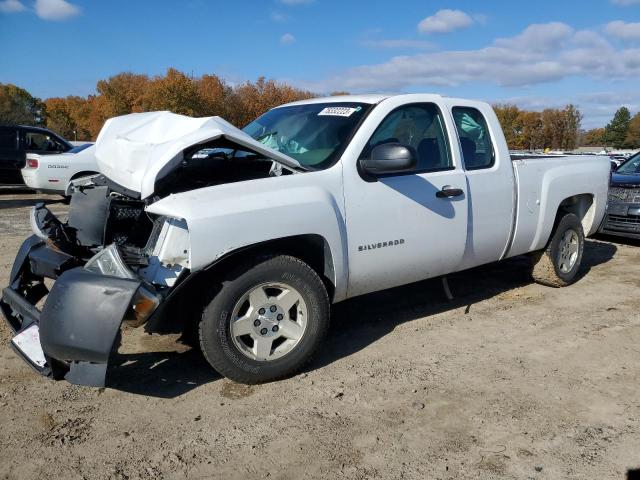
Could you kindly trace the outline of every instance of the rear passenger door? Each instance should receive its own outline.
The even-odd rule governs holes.
[[[459,140],[459,146],[465,172],[469,202],[469,223],[465,253],[460,270],[495,261],[501,258],[509,240],[513,222],[514,194],[514,184],[513,171],[507,150],[498,148],[495,140],[501,132],[492,131],[490,125],[499,125],[494,113],[486,107],[458,105],[453,106],[451,110]],[[486,121],[490,115],[495,121]]]

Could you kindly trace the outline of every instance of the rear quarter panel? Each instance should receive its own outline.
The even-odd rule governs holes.
[[[518,199],[516,225],[512,243],[507,256],[509,257],[544,248],[551,234],[558,209],[563,200],[576,195],[588,194],[593,197],[592,205],[583,217],[583,227],[585,235],[591,235],[596,232],[604,215],[607,198],[610,166],[608,158],[591,156],[569,156],[563,157],[517,160],[513,162],[518,188]]]

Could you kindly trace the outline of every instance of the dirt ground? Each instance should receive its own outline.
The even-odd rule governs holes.
[[[261,478],[278,479],[322,478],[445,479],[476,478],[553,479],[624,479],[640,462],[640,243],[602,238],[587,241],[582,278],[572,287],[554,290],[531,283],[523,257],[452,276],[449,280],[455,301],[447,302],[438,279],[354,299],[335,306],[329,340],[305,373],[284,381],[251,387],[234,384],[213,372],[199,354],[167,337],[151,336],[137,329],[123,332],[123,345],[112,363],[107,389],[80,387],[39,377],[9,348],[10,331],[4,323],[0,326],[0,479],[68,478],[161,479]],[[64,215],[66,208],[56,197],[0,191],[0,285],[5,286],[15,253],[29,230],[27,214],[32,203],[45,198],[53,211]]]

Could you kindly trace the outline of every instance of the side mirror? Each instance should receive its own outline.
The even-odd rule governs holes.
[[[361,159],[360,164],[363,170],[368,173],[376,175],[383,174],[404,172],[414,169],[417,164],[417,152],[413,147],[396,143],[386,143],[374,147],[372,151],[369,159]]]

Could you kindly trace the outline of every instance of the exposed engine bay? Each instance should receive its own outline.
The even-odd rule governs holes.
[[[45,235],[58,246],[60,250],[73,256],[86,263],[108,247],[118,254],[127,269],[156,287],[162,295],[164,289],[172,287],[183,272],[189,269],[189,246],[187,225],[183,220],[147,214],[145,207],[168,195],[223,184],[290,174],[291,171],[272,161],[254,153],[240,150],[219,140],[210,144],[202,144],[189,148],[182,153],[183,159],[178,166],[156,182],[155,194],[141,201],[137,192],[130,191],[101,175],[83,179],[77,184],[72,185],[73,193],[67,222],[63,224],[42,205],[36,207],[34,224],[47,224]]]

